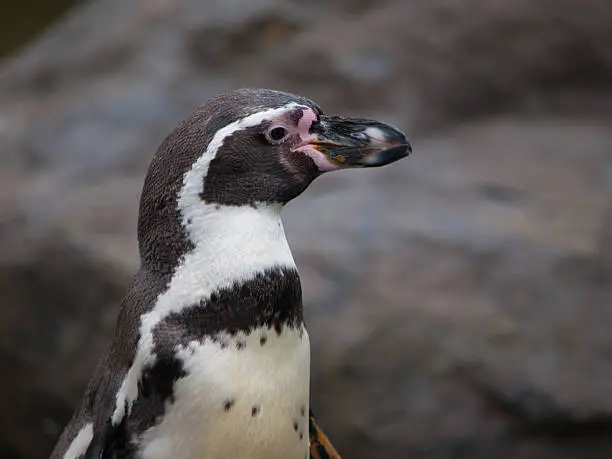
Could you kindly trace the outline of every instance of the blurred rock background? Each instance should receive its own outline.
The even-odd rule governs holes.
[[[346,459],[405,458],[418,459],[600,459],[612,457],[612,5],[608,0],[429,0],[312,0],[92,0],[79,2],[61,20],[25,46],[14,49],[15,38],[49,2],[36,2],[25,15],[3,4],[0,43],[12,49],[0,64],[0,457],[12,459],[45,459],[70,415],[113,328],[118,301],[137,264],[135,230],[138,196],[149,157],[176,122],[211,95],[238,86],[264,86],[296,92],[313,98],[329,112],[377,117],[406,129],[414,145],[414,156],[389,168],[333,174],[322,178],[286,210],[286,230],[302,275],[313,350],[313,403],[324,427]],[[69,4],[57,1],[58,12]]]

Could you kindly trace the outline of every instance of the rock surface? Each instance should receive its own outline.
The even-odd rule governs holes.
[[[0,362],[3,378],[0,402],[0,456],[17,459],[45,458],[81,394],[82,388],[111,333],[119,297],[137,264],[135,230],[138,196],[146,166],[157,145],[179,119],[212,94],[237,86],[267,86],[311,96],[328,111],[378,117],[406,129],[414,143],[415,155],[393,167],[372,171],[347,171],[323,177],[286,210],[286,229],[302,274],[314,358],[313,402],[324,426],[345,458],[366,459],[383,457],[549,459],[608,458],[612,453],[612,140],[612,5],[606,0],[543,2],[488,0],[463,1],[343,0],[330,7],[323,1],[242,0],[186,1],[164,0],[94,0],[84,4],[34,44],[0,66],[0,210],[0,290],[5,302],[0,314]]]

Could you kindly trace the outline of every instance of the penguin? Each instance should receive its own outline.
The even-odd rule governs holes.
[[[304,322],[300,278],[282,227],[281,212],[285,204],[302,193],[315,178],[326,172],[348,168],[383,166],[409,155],[411,146],[400,130],[379,121],[326,115],[318,105],[304,97],[267,89],[240,89],[214,97],[178,125],[161,143],[151,162],[142,187],[137,230],[140,266],[122,302],[112,343],[97,366],[80,405],[55,446],[50,459],[221,459],[323,459],[340,457],[317,424],[310,408],[310,344]]]

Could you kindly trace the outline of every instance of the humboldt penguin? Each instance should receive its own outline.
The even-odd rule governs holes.
[[[276,459],[335,458],[340,457],[320,430],[310,410],[310,344],[304,323],[300,280],[280,219],[284,205],[302,193],[321,173],[347,168],[382,166],[409,155],[411,148],[403,133],[383,122],[327,115],[313,101],[292,94],[264,89],[240,89],[211,99],[180,124],[162,142],[152,160],[142,188],[138,224],[140,267],[123,299],[112,343],[97,367],[79,407],[52,452],[51,459],[103,458],[184,459]]]

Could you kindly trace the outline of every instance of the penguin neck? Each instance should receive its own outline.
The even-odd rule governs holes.
[[[188,236],[194,247],[189,256],[207,263],[202,271],[202,276],[219,275],[224,272],[228,274],[242,272],[255,272],[275,267],[286,268],[296,268],[285,234],[281,218],[282,204],[257,203],[252,205],[232,206],[205,204],[201,208],[185,212],[186,217],[184,221]]]
[[[199,203],[200,205],[183,209],[183,224],[193,248],[182,257],[172,277],[171,286],[187,282],[192,302],[206,300],[212,293],[249,280],[264,272],[276,269],[297,269],[285,235],[281,218],[282,204],[259,204],[239,206],[229,206]]]

